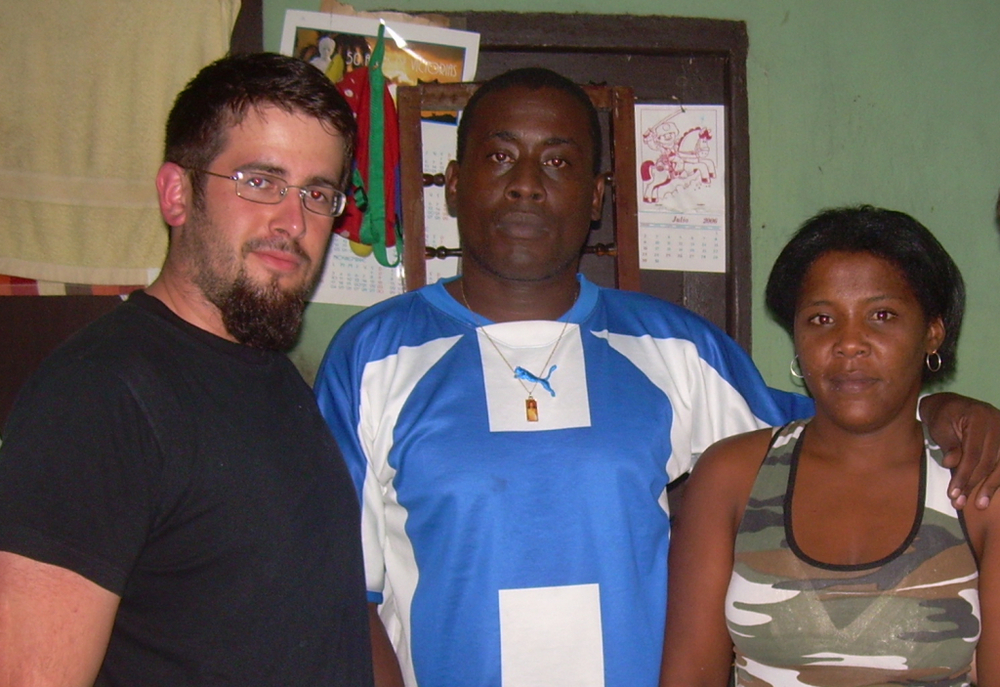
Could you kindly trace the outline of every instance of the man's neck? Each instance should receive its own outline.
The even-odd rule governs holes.
[[[453,297],[474,312],[494,322],[504,322],[530,320],[556,320],[563,316],[574,304],[579,293],[579,283],[574,272],[550,280],[535,282],[523,282],[497,279],[490,276],[472,273],[450,283],[445,287]]]
[[[228,332],[223,324],[221,314],[216,306],[207,300],[201,290],[188,280],[179,276],[166,265],[159,276],[145,291],[162,302],[179,317],[190,324],[229,341],[235,341],[234,337]]]

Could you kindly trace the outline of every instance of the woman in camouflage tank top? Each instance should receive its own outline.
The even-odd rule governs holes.
[[[978,685],[1000,684],[1000,647],[996,638],[1000,601],[1000,508],[956,510],[944,496],[950,474],[915,414],[922,383],[951,371],[964,307],[964,286],[956,265],[927,229],[906,214],[864,206],[826,211],[806,222],[779,256],[767,285],[767,306],[794,338],[797,367],[817,405],[813,419],[730,438],[706,450],[690,479],[674,526],[670,557],[669,603],[661,686],[726,685],[733,667],[738,686],[805,685],[844,687],[867,685],[965,685],[978,678]]]

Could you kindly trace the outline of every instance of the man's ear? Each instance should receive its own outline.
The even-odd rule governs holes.
[[[169,227],[176,227],[185,225],[192,197],[190,181],[183,167],[171,162],[166,162],[161,165],[156,177],[156,184],[161,215]]]
[[[448,165],[445,172],[445,188],[446,202],[449,214],[453,217],[457,217],[457,192],[458,178],[460,166],[457,161],[451,160]]]
[[[592,222],[601,220],[605,188],[606,176],[603,172],[595,176],[593,194],[591,218]]]

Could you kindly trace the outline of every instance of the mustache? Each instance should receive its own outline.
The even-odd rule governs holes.
[[[300,258],[308,265],[312,262],[310,257],[301,246],[298,241],[280,236],[275,237],[263,237],[252,239],[243,244],[242,252],[244,257],[250,253],[260,249],[277,250],[293,254]]]

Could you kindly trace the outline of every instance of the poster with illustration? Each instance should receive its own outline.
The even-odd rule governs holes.
[[[387,22],[385,32],[385,52],[383,72],[393,94],[397,85],[415,85],[422,82],[450,83],[474,80],[478,60],[479,34],[475,33],[402,22]],[[310,62],[337,83],[348,72],[368,64],[375,43],[380,23],[378,19],[288,9],[285,18],[280,52]],[[320,281],[312,297],[313,302],[368,306],[404,291],[403,266],[384,267],[360,244],[354,244],[338,234],[333,235]],[[443,269],[455,272],[457,261],[453,260],[429,266],[429,283]],[[425,157],[453,154],[454,142],[444,143],[444,151],[424,150]],[[449,245],[458,245],[457,227],[452,227],[454,238],[448,237]]]
[[[717,272],[726,270],[725,106],[637,105],[635,110],[639,223],[640,269]]]

